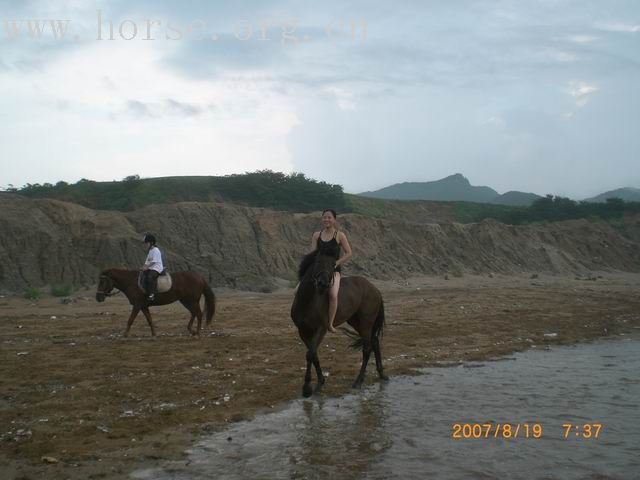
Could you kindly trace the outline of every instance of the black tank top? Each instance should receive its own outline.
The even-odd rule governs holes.
[[[334,257],[337,261],[340,257],[340,246],[337,240],[337,232],[336,230],[332,239],[328,241],[322,241],[322,232],[319,233],[317,244],[317,247],[320,252],[326,255]],[[341,268],[339,265],[336,269],[337,272],[341,272]]]

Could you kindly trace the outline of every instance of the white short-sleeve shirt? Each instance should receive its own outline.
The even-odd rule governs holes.
[[[154,246],[149,251],[145,262],[145,266],[160,273],[164,270],[161,253],[159,249]]]

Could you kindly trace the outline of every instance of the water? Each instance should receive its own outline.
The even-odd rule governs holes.
[[[167,463],[162,468],[135,472],[132,476],[138,479],[352,479],[591,479],[639,479],[640,473],[640,339],[607,340],[544,351],[530,350],[501,361],[473,363],[455,367],[425,369],[425,376],[395,378],[386,384],[375,384],[359,393],[335,399],[295,400],[281,411],[236,424],[225,431],[202,439],[193,447],[185,461]],[[495,426],[491,427],[490,438],[452,440],[452,424],[465,423],[521,423],[518,439],[494,438]],[[601,423],[599,438],[582,439],[573,429],[565,439],[563,423],[582,424]],[[543,426],[540,439],[533,438],[533,423]],[[524,423],[529,424],[529,438],[524,438]]]

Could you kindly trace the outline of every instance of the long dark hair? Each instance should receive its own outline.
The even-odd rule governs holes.
[[[323,210],[322,214],[323,216],[326,212],[330,212],[333,215],[334,219],[337,219],[337,214],[335,210],[333,209],[326,209],[324,210]]]

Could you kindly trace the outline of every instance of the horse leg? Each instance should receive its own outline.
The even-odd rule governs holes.
[[[381,354],[379,338],[375,337],[372,340],[372,346],[375,356],[376,366],[380,379],[385,381],[389,378],[384,374],[382,361]]]
[[[199,302],[196,302],[193,308],[198,321],[197,326],[197,330],[196,335],[199,336],[200,334],[202,322],[203,313],[200,307]]]
[[[311,380],[311,365],[313,364],[316,369],[316,372],[318,376],[318,386],[321,386],[324,382],[324,377],[320,368],[319,360],[317,356],[317,350],[326,330],[322,329],[315,332],[311,340],[305,342],[308,349],[306,355],[307,364],[303,388],[303,396],[308,397],[312,395]]]
[[[352,388],[360,388],[364,380],[366,369],[372,349],[371,342],[369,339],[363,339],[363,345],[362,349],[363,355],[363,359],[360,371],[357,377],[352,386]]]
[[[306,359],[307,363],[306,370],[303,387],[303,395],[306,399],[312,395],[312,389],[310,384],[311,380],[311,365],[313,361],[314,356],[313,352],[309,349],[306,354]]]
[[[192,331],[192,327],[195,317],[196,319],[196,314],[193,309],[191,304],[186,302],[180,299],[180,303],[189,311],[191,315],[190,320],[187,327],[188,332],[192,335],[195,333]]]
[[[128,320],[127,326],[123,335],[126,338],[129,334],[130,329],[134,321],[140,310],[140,306],[134,305],[131,312],[130,316]]]
[[[142,311],[151,329],[152,336],[155,337],[156,335],[150,312],[148,308],[149,307],[144,307],[143,306]]]
[[[325,382],[325,379],[323,373],[321,369],[319,359],[316,351],[314,358],[313,359],[313,364],[315,368],[317,377],[317,384],[315,390],[316,393],[321,391],[321,389]]]

